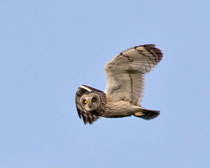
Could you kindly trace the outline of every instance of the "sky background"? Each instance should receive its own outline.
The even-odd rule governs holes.
[[[0,0],[0,168],[80,168],[84,167],[99,168],[117,167],[150,168],[187,168],[209,167],[210,151],[210,14],[209,10],[210,2],[202,0],[198,1],[186,0],[169,1],[165,0],[131,0],[127,1],[117,0],[100,1],[96,0],[81,1],[61,0]],[[146,108],[161,110],[161,114],[158,118],[148,121],[133,117],[118,119],[100,119],[92,125],[84,125],[77,115],[75,104],[75,93],[79,85],[84,84],[103,90],[105,89],[106,83],[104,68],[105,63],[122,51],[135,45],[153,43],[165,53],[163,59],[157,66],[146,78],[146,86],[142,106]]]

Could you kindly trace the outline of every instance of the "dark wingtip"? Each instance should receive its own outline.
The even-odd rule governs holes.
[[[79,109],[78,107],[77,109],[78,115],[81,120],[82,114],[82,113]]]
[[[148,49],[155,48],[155,44],[145,44],[143,45],[142,46]]]
[[[154,55],[157,62],[161,61],[161,60],[163,56],[163,55],[162,51],[158,48],[156,48],[154,44],[146,44],[141,46],[145,47],[145,49],[151,53],[153,55]]]
[[[91,124],[99,118],[99,117],[93,114],[88,113],[84,113],[84,111],[81,115],[84,123],[86,126],[87,123]]]
[[[88,117],[86,113],[84,113],[83,112],[82,117],[84,124],[87,124],[88,120]]]

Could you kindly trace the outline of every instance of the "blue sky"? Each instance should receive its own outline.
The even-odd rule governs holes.
[[[138,0],[122,1],[118,0],[114,1],[109,0],[101,1],[91,0],[87,1],[49,0],[33,0],[27,1],[1,0],[0,8],[0,93],[0,168],[77,168],[86,167],[97,168],[118,167],[125,168],[129,167],[160,168],[166,167],[175,168],[187,168],[208,167],[210,155],[210,51],[210,15],[209,8],[210,4],[207,0],[195,1]],[[105,74],[103,68],[105,63],[123,50],[133,46],[148,43],[153,43],[164,52],[164,58],[152,72],[146,76],[146,86],[142,105],[146,108],[161,110],[161,115],[156,119],[148,121],[133,117],[118,119],[106,119],[102,118],[92,125],[83,125],[82,121],[78,118],[75,106],[75,93],[79,85],[86,84],[104,91],[106,84]]]

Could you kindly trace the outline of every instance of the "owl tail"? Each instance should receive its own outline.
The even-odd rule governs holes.
[[[157,117],[160,113],[159,111],[146,109],[142,108],[140,112],[138,112],[134,113],[134,116],[142,118],[146,120],[149,120]]]

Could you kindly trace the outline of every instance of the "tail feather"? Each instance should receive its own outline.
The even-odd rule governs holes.
[[[142,108],[140,112],[138,112],[134,113],[134,116],[139,117],[143,119],[148,120],[156,118],[160,113],[159,111],[146,109]]]

